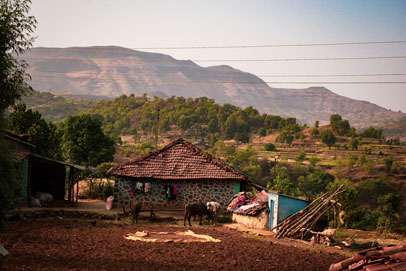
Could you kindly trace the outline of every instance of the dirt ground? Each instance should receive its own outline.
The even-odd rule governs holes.
[[[304,270],[328,270],[330,265],[347,257],[315,249],[282,245],[267,238],[250,234],[245,234],[231,228],[221,226],[185,227],[174,224],[162,223],[155,224],[143,223],[133,225],[129,224],[118,224],[112,221],[97,220],[95,224],[93,220],[56,217],[24,219],[8,224],[6,233],[2,240],[10,253],[4,260],[2,270],[190,270]],[[208,235],[222,241],[218,243],[150,243],[128,240],[123,237],[130,233],[134,233],[138,231],[182,231],[192,229],[195,233]]]

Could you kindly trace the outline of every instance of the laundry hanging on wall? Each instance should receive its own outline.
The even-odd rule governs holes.
[[[165,188],[165,197],[169,200],[175,200],[177,196],[179,193],[176,187],[176,185],[174,186],[170,185],[166,185]],[[176,190],[176,194],[175,192]]]
[[[137,193],[148,193],[152,191],[151,187],[151,183],[142,182],[138,181],[132,181],[131,184],[131,197],[132,197]]]

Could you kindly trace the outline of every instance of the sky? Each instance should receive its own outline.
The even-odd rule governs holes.
[[[61,47],[114,45],[129,48],[152,48],[298,44],[363,42],[376,41],[406,41],[406,1],[384,0],[350,0],[279,0],[143,0],[33,0],[30,13],[35,16],[38,22],[34,47]],[[375,76],[352,76],[363,74],[406,74],[406,58],[358,60],[303,61],[255,61],[229,62],[223,60],[236,59],[279,59],[390,56],[406,56],[406,42],[391,44],[345,45],[339,46],[309,46],[246,48],[182,49],[138,49],[144,51],[168,54],[179,60],[191,60],[202,66],[225,65],[260,76],[265,81],[272,87],[281,88],[304,88],[312,86],[323,86],[340,95],[355,99],[368,101],[392,110],[406,112],[406,84],[327,84],[324,82],[406,82],[406,75]],[[324,77],[297,77],[297,75],[324,75]],[[343,77],[325,77],[325,75],[352,75]],[[220,60],[215,62],[199,62],[199,60]],[[314,82],[309,84],[297,83],[292,82]]]

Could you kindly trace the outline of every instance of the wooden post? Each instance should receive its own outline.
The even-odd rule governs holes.
[[[68,201],[71,202],[72,202],[72,189],[74,174],[74,169],[71,165],[69,168],[70,170],[68,178]]]
[[[78,198],[79,184],[79,179],[77,180],[76,191],[76,209],[78,206]]]
[[[89,196],[91,200],[92,198],[92,192],[93,180],[94,179],[90,178],[89,191]]]
[[[28,156],[29,166],[28,170],[27,185],[27,197],[29,206],[31,206],[31,192],[32,194],[31,187],[31,178],[32,164],[32,160],[33,160],[31,156]]]
[[[159,118],[160,109],[158,106],[157,113],[156,123],[155,132],[155,149],[157,149],[158,141],[158,134]]]

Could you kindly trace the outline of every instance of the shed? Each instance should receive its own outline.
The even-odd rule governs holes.
[[[270,229],[277,225],[289,216],[301,210],[307,206],[308,202],[303,199],[282,194],[277,191],[268,191],[269,197],[268,195],[269,215],[269,225]]]
[[[277,191],[263,190],[254,196],[250,196],[250,193],[241,192],[235,195],[228,206],[228,211],[233,212],[232,219],[235,222],[240,223],[252,228],[267,229],[271,229],[289,216],[301,210],[307,206],[307,201],[302,199],[285,195]]]
[[[249,179],[245,176],[223,162],[209,154],[204,152],[190,142],[180,138],[159,149],[135,158],[110,169],[107,173],[116,177],[114,194],[115,202],[115,206],[120,208],[124,205],[128,205],[133,198],[145,206],[152,206],[160,208],[179,209],[189,202],[201,202],[216,201],[225,207],[232,196],[240,191],[248,184]]]
[[[45,157],[35,153],[36,146],[28,143],[28,137],[15,134],[4,130],[4,141],[8,150],[14,154],[18,160],[17,166],[20,177],[22,190],[20,196],[30,204],[30,197],[35,195],[38,191],[50,193],[57,200],[64,200],[65,194],[66,167],[70,167],[71,176],[75,175],[74,172],[83,171],[85,168],[81,166],[68,163]]]

